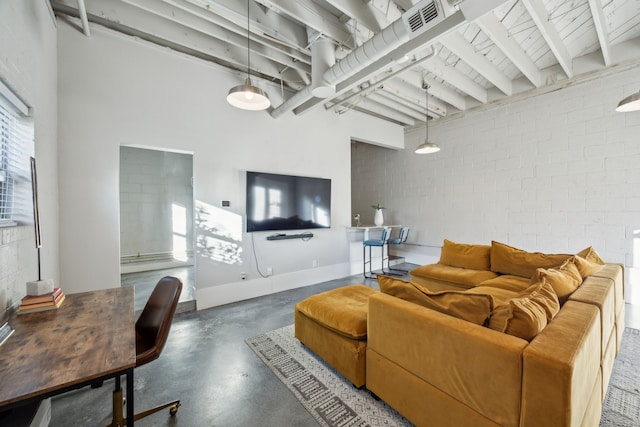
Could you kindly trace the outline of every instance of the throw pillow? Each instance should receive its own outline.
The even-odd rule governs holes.
[[[574,262],[574,257],[571,257],[560,266],[556,268],[548,269],[538,268],[532,278],[530,283],[537,283],[544,279],[551,285],[556,294],[561,306],[568,298],[582,283],[582,276]]]
[[[601,265],[604,265],[605,263],[600,257],[593,247],[590,246],[575,254],[593,263]]]
[[[378,281],[381,292],[428,308],[446,314],[483,326],[489,317],[493,307],[493,300],[490,295],[482,294],[469,294],[459,291],[450,291],[432,292],[416,284],[388,276],[378,275]]]
[[[583,279],[589,276],[595,275],[597,273],[604,267],[604,264],[598,264],[590,261],[577,255],[570,258],[577,268],[580,274]]]
[[[593,247],[589,247],[577,253],[574,257],[574,262],[580,273],[583,279],[587,277],[595,274],[601,270],[604,267],[605,263],[600,257],[597,253]]]
[[[560,265],[572,255],[565,254],[546,254],[538,252],[529,252],[498,242],[492,241],[491,254],[491,270],[497,273],[514,275],[529,278],[534,274],[537,268],[552,268]]]
[[[530,341],[542,331],[558,312],[560,308],[557,297],[550,284],[543,277],[540,282],[534,284],[521,293],[506,304],[496,307],[492,313],[489,322],[489,327],[495,330],[519,337],[528,341]]]
[[[458,243],[445,239],[443,245],[439,263],[441,264],[468,269],[490,271],[490,257],[491,247],[487,245],[464,244]]]

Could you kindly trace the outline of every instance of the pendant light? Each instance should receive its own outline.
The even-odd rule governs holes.
[[[616,111],[621,112],[627,112],[636,111],[640,110],[640,92],[631,95],[621,100],[616,108]]]
[[[428,154],[435,153],[440,151],[440,147],[433,143],[429,141],[428,134],[428,120],[429,122],[428,113],[428,90],[429,86],[425,81],[424,85],[425,91],[425,119],[426,137],[424,143],[420,144],[415,150],[415,154]]]
[[[247,77],[244,84],[232,88],[227,95],[227,102],[233,106],[245,110],[251,110],[255,111],[262,110],[269,108],[271,103],[266,93],[260,88],[253,86],[250,76],[250,21],[249,16],[250,4],[250,0],[247,0],[247,72]]]

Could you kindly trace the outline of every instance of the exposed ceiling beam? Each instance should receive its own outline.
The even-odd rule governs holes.
[[[350,18],[356,21],[359,25],[363,25],[368,29],[376,33],[380,31],[402,16],[403,10],[399,9],[397,5],[387,0],[324,0]]]
[[[451,105],[460,110],[466,110],[467,106],[467,102],[464,95],[444,85],[439,81],[424,74],[419,74],[415,73],[404,73],[400,79],[394,79],[388,87],[403,91],[405,97],[408,96],[407,90],[416,91],[421,91],[423,82],[426,82],[429,86],[429,95],[435,99],[440,99],[446,103]],[[443,107],[445,111],[449,108]]]
[[[384,14],[370,3],[365,3],[361,0],[327,0],[327,2],[346,15],[363,25],[370,30],[377,33],[387,26],[390,22]]]
[[[355,45],[352,33],[346,24],[342,22],[336,17],[310,0],[255,0],[267,7],[289,16],[297,21],[306,25],[334,40],[340,44],[352,49]]]
[[[409,0],[393,0],[393,3],[395,3],[397,7],[405,11],[409,10],[413,5],[413,1]]]
[[[448,83],[482,103],[486,103],[488,100],[488,95],[487,90],[480,85],[452,66],[448,66],[440,57],[436,57],[426,63],[425,68]]]
[[[593,21],[598,37],[605,66],[609,66],[612,62],[609,36],[606,28],[606,24],[602,5],[600,0],[589,0],[590,7]]]
[[[252,20],[252,32],[256,32],[260,31],[274,40],[283,43],[288,46],[303,50],[310,56],[310,51],[306,49],[307,43],[307,37],[306,28],[295,23],[283,16],[276,13],[271,13],[253,0],[249,4],[250,9],[249,14]],[[240,1],[225,1],[223,4],[216,0],[185,0],[195,5],[212,14],[217,15],[234,24],[246,30],[246,21],[247,11],[246,2]]]
[[[165,2],[179,9],[183,10],[231,32],[246,36],[246,19],[234,19],[237,23],[231,21],[198,5],[189,0],[162,0]],[[273,36],[268,32],[264,32],[264,21],[256,22],[254,19],[251,25],[252,39],[260,42],[265,45],[269,46],[273,49],[291,57],[295,60],[311,65],[310,49],[304,49],[283,43],[279,40],[275,40]]]
[[[568,78],[572,78],[574,76],[572,60],[567,48],[558,32],[549,19],[549,15],[542,0],[521,0],[531,17]]]
[[[523,74],[535,87],[539,87],[542,83],[542,79],[540,71],[531,59],[514,39],[510,37],[508,31],[496,16],[492,13],[488,13],[476,20],[476,22],[482,30]]]
[[[425,112],[424,99],[420,102],[415,104],[407,100],[403,97],[389,90],[385,86],[384,90],[380,91],[378,94],[386,98],[409,106],[417,112],[421,118],[421,120],[425,120]],[[429,96],[429,100],[427,106],[428,116],[433,117],[441,117],[447,115],[447,108],[445,104],[439,100]]]
[[[424,104],[425,98],[424,89],[422,89],[422,80],[420,79],[417,86],[400,79],[394,79],[384,84],[384,92],[393,94],[396,96],[406,100],[417,108],[424,116]],[[429,85],[429,111],[439,116],[445,116],[448,112],[448,106],[433,94],[434,85],[429,82],[433,79],[424,79]],[[436,82],[436,86],[442,88],[441,84]]]
[[[384,91],[379,91],[369,95],[367,98],[373,101],[391,108],[401,113],[420,121],[424,120],[425,117],[424,112],[420,113],[413,108],[398,100],[397,98],[395,99],[389,94],[385,94]]]
[[[413,112],[418,113],[418,117],[424,120],[425,114],[425,107],[419,102],[413,96],[409,97],[405,97],[400,93],[394,90],[387,85],[386,85],[380,90],[375,94],[396,102],[402,105],[407,108],[411,109]]]
[[[512,93],[513,89],[511,80],[505,75],[488,59],[483,55],[477,52],[474,46],[465,39],[463,35],[456,31],[450,34],[441,41],[444,46],[469,65],[473,69],[484,77],[509,97]]]
[[[121,0],[124,2],[172,22],[186,27],[212,37],[223,42],[236,46],[246,51],[247,43],[246,33],[242,36],[222,28],[190,13],[180,9],[176,9],[174,6],[154,0]],[[284,66],[300,70],[306,73],[310,73],[311,69],[310,65],[298,61],[294,61],[291,57],[264,45],[252,42],[251,50],[252,54],[259,55],[267,59],[272,60]]]
[[[381,117],[385,117],[398,123],[400,123],[406,126],[413,126],[416,124],[416,120],[409,116],[401,113],[385,105],[367,98],[365,98],[358,101],[352,106],[345,110],[337,111],[341,114],[352,109],[364,112],[372,112]]]
[[[516,93],[511,97],[502,97],[485,104],[476,106],[469,110],[473,113],[480,113],[501,106],[507,105],[516,102],[520,102],[531,98],[558,91],[588,82],[616,75],[616,74],[639,69],[640,67],[640,50],[638,50],[635,58],[629,58],[625,63],[620,63],[593,71],[580,74],[571,79],[555,80],[538,88]],[[464,116],[469,112],[457,112],[441,119],[445,122],[457,119]],[[632,41],[632,47],[636,47],[638,42],[640,42],[640,37]]]

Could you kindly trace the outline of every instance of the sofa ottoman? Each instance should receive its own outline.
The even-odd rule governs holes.
[[[295,307],[294,316],[295,337],[360,389],[365,383],[365,360],[367,336],[367,323],[368,301],[370,295],[378,293],[378,291],[363,285],[357,284],[331,290],[311,296],[298,303]]]

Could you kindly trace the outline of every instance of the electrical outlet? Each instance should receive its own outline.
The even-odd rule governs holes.
[[[319,265],[318,264],[317,260],[313,259],[315,260],[312,260],[312,267],[315,268]]]
[[[269,276],[273,275],[273,271],[272,267],[267,267],[267,276]]]
[[[240,274],[241,276],[241,280],[246,280],[246,274],[245,272],[241,272]]]

